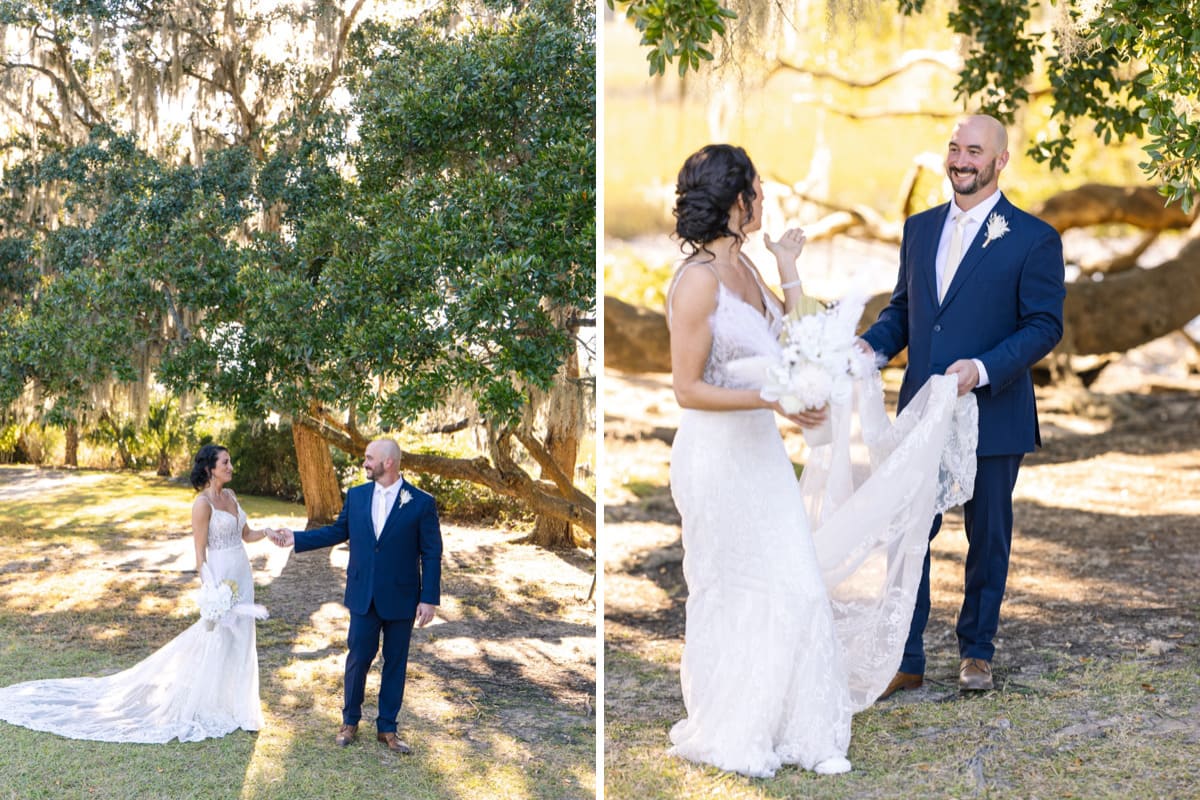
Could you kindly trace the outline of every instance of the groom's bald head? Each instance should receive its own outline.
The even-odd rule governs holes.
[[[989,141],[997,154],[1006,152],[1008,148],[1008,137],[1006,127],[997,119],[987,114],[976,114],[963,117],[956,123],[955,132],[963,128],[968,128],[979,133],[984,139]]]

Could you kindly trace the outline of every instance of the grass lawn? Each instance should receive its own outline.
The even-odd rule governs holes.
[[[954,627],[961,600],[966,544],[961,512],[951,510],[932,548],[932,616],[924,638],[929,659],[925,687],[892,697],[854,716],[848,756],[854,769],[846,775],[822,776],[785,766],[770,780],[749,779],[668,756],[670,727],[685,715],[678,673],[686,627],[680,520],[669,489],[670,439],[678,414],[666,375],[609,375],[605,384],[605,684],[604,779],[606,800],[698,800],[702,798],[841,798],[859,800],[922,800],[929,798],[1175,800],[1200,797],[1200,509],[1196,488],[1200,451],[1196,414],[1200,377],[1189,377],[1185,392],[1118,392],[1117,375],[1108,376],[1110,394],[1080,395],[1069,388],[1039,387],[1039,415],[1046,447],[1026,458],[1015,495],[1013,551],[994,664],[997,689],[977,696],[959,695]],[[790,452],[805,453],[795,431],[786,432]]]
[[[517,543],[520,533],[444,525],[443,604],[434,625],[415,633],[400,729],[416,754],[396,757],[373,739],[379,663],[371,670],[359,742],[343,750],[332,743],[340,718],[347,611],[340,605],[347,554],[344,547],[298,555],[260,541],[246,546],[255,572],[256,598],[273,614],[257,627],[264,728],[197,743],[145,745],[80,742],[0,723],[0,800],[50,798],[533,798],[590,798],[595,796],[595,609],[584,602],[591,579],[591,562],[579,554],[555,554]],[[0,686],[27,679],[107,674],[130,666],[170,640],[196,618],[194,558],[189,528],[190,488],[148,475],[1,467],[0,472]],[[303,507],[264,498],[241,497],[253,525],[304,525]]]

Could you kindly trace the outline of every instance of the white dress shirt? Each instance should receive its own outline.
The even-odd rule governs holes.
[[[380,537],[388,515],[394,504],[402,484],[402,480],[397,480],[391,485],[385,488],[376,481],[372,503],[372,518],[376,539]]]
[[[955,225],[955,221],[960,214],[964,214],[968,217],[963,232],[960,258],[965,255],[974,239],[1001,198],[1003,194],[998,190],[968,211],[964,211],[957,206],[956,202],[952,199],[950,205],[939,241],[935,264],[939,290],[945,273],[947,254]],[[971,358],[979,372],[978,386],[988,385],[989,381],[986,369],[979,358]]]

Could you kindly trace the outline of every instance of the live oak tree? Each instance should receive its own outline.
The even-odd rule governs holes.
[[[286,115],[302,130],[321,113],[342,72],[348,36],[362,16],[365,0],[261,3],[199,0],[96,0],[86,3],[4,0],[0,4],[5,50],[0,70],[0,108],[13,135],[6,143],[6,264],[13,272],[14,320],[22,320],[7,342],[19,356],[5,366],[6,395],[20,395],[32,411],[51,406],[50,419],[67,424],[69,433],[127,398],[135,413],[147,413],[150,380],[170,323],[180,330],[190,307],[182,300],[166,253],[148,284],[141,273],[140,245],[157,255],[155,238],[187,236],[187,224],[201,226],[204,234],[227,237],[209,242],[204,258],[228,255],[253,235],[277,231],[277,208],[257,208],[237,197],[222,210],[220,219],[169,219],[196,189],[187,184],[205,175],[210,191],[214,174],[249,178],[271,149],[294,147],[296,143],[267,133]],[[341,507],[335,476],[330,465],[311,473],[305,487],[309,518],[328,519]],[[294,428],[299,459],[307,464],[329,451],[305,430]],[[55,328],[56,312],[74,313],[72,328]],[[135,272],[109,269],[115,253]],[[135,227],[147,214],[158,226],[149,231]],[[206,171],[203,161],[214,152],[221,163]],[[127,220],[121,209],[138,209],[144,213]],[[115,164],[115,181],[103,174],[107,164]],[[71,185],[78,180],[98,182],[89,188]]]
[[[343,9],[326,31],[335,55],[320,69],[289,65],[260,73],[234,57],[217,58],[199,83],[289,87],[275,117],[256,114],[269,103],[228,103],[227,140],[195,152],[156,150],[150,137],[89,119],[84,139],[19,139],[4,179],[10,200],[0,254],[13,269],[0,317],[0,401],[11,401],[34,384],[64,418],[93,402],[92,386],[108,378],[134,380],[145,363],[174,390],[197,389],[250,415],[277,411],[291,416],[310,524],[333,518],[340,506],[328,444],[360,456],[369,436],[453,408],[482,431],[483,453],[466,460],[405,452],[404,469],[472,480],[521,499],[539,514],[545,545],[571,544],[570,524],[594,535],[595,501],[574,486],[575,457],[595,390],[578,365],[580,329],[590,324],[594,299],[594,29],[585,4],[491,3],[465,21],[452,3],[401,24],[378,19],[352,24],[363,3]],[[19,202],[26,196],[49,197],[55,215],[25,213]],[[339,105],[321,101],[337,90],[349,99]],[[178,36],[201,36],[204,26],[196,24]],[[164,10],[159,25],[178,21]]]

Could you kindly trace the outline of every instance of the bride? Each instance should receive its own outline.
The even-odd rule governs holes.
[[[200,492],[192,505],[192,528],[198,571],[207,583],[236,585],[235,607],[218,622],[201,619],[143,661],[123,671],[103,677],[87,677],[30,681],[0,689],[0,720],[74,739],[116,742],[164,743],[176,738],[182,742],[223,736],[239,728],[254,732],[262,726],[254,617],[265,617],[265,610],[253,604],[254,588],[250,564],[243,543],[261,540],[267,531],[251,529],[233,491],[224,488],[234,474],[227,449],[208,443],[196,454],[190,482]]]
[[[671,457],[671,491],[682,518],[685,578],[689,589],[681,679],[687,716],[670,730],[673,755],[761,778],[790,763],[825,774],[846,772],[852,714],[870,705],[894,674],[908,626],[934,508],[962,501],[963,468],[946,460],[946,453],[973,454],[973,397],[957,403],[956,384],[935,378],[894,423],[886,418],[878,372],[859,382],[856,408],[835,407],[789,415],[775,402],[767,402],[737,364],[777,356],[784,315],[813,303],[804,297],[796,265],[806,239],[796,228],[765,244],[777,260],[783,300],[771,291],[740,246],[761,225],[763,192],[760,179],[743,148],[711,144],[686,159],[677,183],[676,233],[690,252],[672,282],[667,301],[674,392],[683,410]],[[828,442],[813,449],[799,484],[777,427],[776,413]],[[855,464],[850,453],[866,450],[870,464]]]

